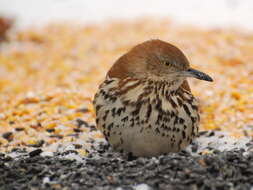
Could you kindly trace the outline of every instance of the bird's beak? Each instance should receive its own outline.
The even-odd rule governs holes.
[[[200,71],[190,68],[188,70],[184,72],[184,76],[187,77],[193,77],[198,79],[207,81],[212,82],[213,80],[210,76]]]

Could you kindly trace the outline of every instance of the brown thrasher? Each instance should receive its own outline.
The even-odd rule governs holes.
[[[94,105],[96,112],[96,118],[97,128],[102,131],[105,137],[114,148],[118,150],[124,150],[131,153],[136,156],[154,156],[170,152],[176,152],[183,149],[197,136],[198,132],[199,115],[197,102],[191,93],[186,77],[193,77],[201,80],[212,81],[212,78],[206,74],[189,67],[189,62],[183,53],[176,47],[166,42],[159,40],[150,40],[136,46],[117,60],[107,74],[106,78],[99,88],[94,99]]]

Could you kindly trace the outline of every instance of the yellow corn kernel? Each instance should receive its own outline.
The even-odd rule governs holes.
[[[236,91],[233,91],[231,94],[231,96],[237,100],[239,100],[241,97],[240,93]]]
[[[49,123],[44,127],[47,129],[52,129],[56,127],[56,123],[52,122],[50,123]]]
[[[212,152],[212,151],[205,149],[207,150],[202,151],[201,154],[204,155],[211,154]]]
[[[87,151],[83,149],[79,149],[78,151],[81,156],[87,156],[88,152]]]
[[[95,132],[97,133],[93,133],[93,137],[96,138],[104,138],[103,134],[99,132]]]
[[[36,144],[37,142],[37,140],[32,138],[30,138],[27,140],[27,144],[32,145]]]
[[[67,115],[66,118],[69,120],[73,120],[77,117],[73,114],[69,114],[71,115]]]

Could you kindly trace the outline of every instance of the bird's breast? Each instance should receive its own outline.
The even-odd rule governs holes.
[[[95,98],[96,104],[99,107],[100,104],[103,108],[101,109],[108,112],[114,112],[110,115],[119,117],[119,114],[112,114],[115,113],[127,112],[126,113],[129,117],[133,117],[137,118],[140,122],[144,124],[148,120],[153,122],[148,122],[152,125],[163,122],[167,123],[172,121],[176,124],[184,119],[184,125],[192,125],[192,123],[197,122],[199,119],[197,102],[191,93],[181,88],[176,91],[170,91],[169,86],[166,82],[143,81],[136,79],[128,78],[123,80],[119,80],[115,78],[111,79],[107,79],[100,87],[100,89]]]
[[[178,89],[177,91],[170,91],[169,86],[165,83],[160,83],[149,81],[143,81],[132,79],[126,79],[122,81],[115,79],[107,79],[100,87],[98,92],[95,97],[94,102],[96,112],[97,120],[96,120],[98,128],[103,132],[108,140],[116,147],[123,144],[127,150],[132,150],[134,146],[140,145],[140,149],[143,148],[145,143],[142,139],[146,139],[148,143],[157,141],[157,144],[153,146],[162,147],[161,144],[166,144],[168,150],[176,151],[187,145],[197,135],[199,118],[197,102],[191,93],[182,89]],[[130,143],[134,142],[138,144]]]

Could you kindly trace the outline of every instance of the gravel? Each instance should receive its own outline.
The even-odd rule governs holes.
[[[117,153],[112,151],[108,144],[101,142],[93,145],[93,150],[85,157],[79,156],[77,152],[73,150],[68,150],[64,152],[55,152],[51,154],[44,152],[40,149],[36,149],[31,152],[26,152],[25,150],[15,149],[12,154],[0,154],[0,190],[45,189],[81,190],[85,189],[96,190],[157,190],[161,189],[182,190],[188,189],[193,190],[199,189],[204,190],[249,190],[253,189],[253,152],[248,152],[244,149],[234,149],[227,151],[212,151],[212,153],[202,155],[193,153],[189,151],[183,151],[179,153],[173,153],[151,158],[135,158],[125,153]],[[198,152],[198,148],[195,152]]]

